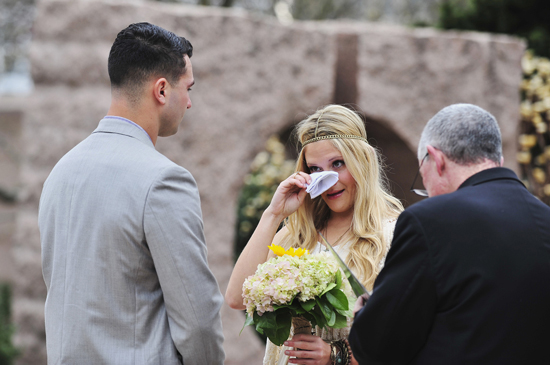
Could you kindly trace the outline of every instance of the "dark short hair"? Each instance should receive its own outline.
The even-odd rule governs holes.
[[[176,84],[181,77],[186,71],[186,66],[184,55],[192,56],[193,47],[189,41],[184,38],[153,24],[144,22],[132,24],[119,32],[111,48],[108,60],[108,70],[112,88],[124,88],[137,89],[152,76],[165,77],[170,84]]]

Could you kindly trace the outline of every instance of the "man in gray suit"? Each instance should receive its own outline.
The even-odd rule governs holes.
[[[69,152],[58,162],[45,183],[40,202],[39,225],[41,235],[43,275],[48,290],[45,309],[48,364],[162,364],[209,365],[224,364],[223,337],[219,312],[223,300],[216,281],[208,267],[199,196],[196,184],[191,174],[155,150],[156,137],[173,135],[191,103],[189,92],[194,82],[191,62],[192,46],[187,40],[149,23],[131,24],[119,33],[110,51],[108,66],[112,89],[112,103],[107,115],[92,134]]]

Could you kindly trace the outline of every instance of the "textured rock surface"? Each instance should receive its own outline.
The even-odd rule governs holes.
[[[16,205],[13,199],[16,196],[19,185],[19,172],[20,160],[19,147],[21,132],[22,118],[22,114],[13,104],[14,99],[10,98],[10,106],[6,103],[4,108],[0,107],[0,214],[0,282],[11,282],[13,277],[14,267],[12,253],[12,247],[16,218],[17,214]]]
[[[456,102],[472,102],[488,109],[498,118],[506,141],[506,157],[515,153],[514,138],[518,117],[520,70],[519,62],[524,46],[519,40],[473,33],[444,33],[367,24],[325,23],[298,23],[286,28],[267,18],[260,18],[237,11],[156,3],[137,2],[49,1],[39,3],[33,32],[32,58],[33,76],[36,86],[33,94],[19,108],[24,111],[21,132],[19,178],[23,185],[15,223],[13,256],[15,292],[14,313],[18,328],[17,344],[26,350],[20,364],[45,364],[43,313],[45,287],[41,276],[39,233],[37,227],[37,209],[42,184],[54,165],[61,156],[92,132],[109,107],[110,93],[106,68],[109,49],[118,31],[133,22],[149,21],[190,39],[196,49],[192,59],[196,82],[192,92],[193,108],[188,111],[179,132],[175,136],[160,139],[156,147],[171,159],[192,172],[200,188],[210,265],[224,292],[231,270],[237,196],[252,159],[270,135],[285,129],[319,107],[334,100],[338,34],[356,34],[346,38],[356,43],[355,79],[353,100],[389,142],[401,139],[409,148],[407,166],[399,166],[398,150],[389,145],[386,150],[393,151],[395,172],[409,182],[416,171],[414,151],[420,131],[428,118],[444,106]],[[224,306],[222,310],[228,364],[260,364],[264,347],[248,328],[239,336],[244,316]],[[515,168],[512,158],[508,158],[508,166]],[[0,110],[6,105],[0,98]]]
[[[338,34],[356,34],[358,38],[358,67],[357,86],[358,90],[357,105],[367,116],[386,125],[397,134],[415,151],[420,133],[428,120],[443,107],[455,103],[473,103],[489,111],[497,118],[502,132],[505,166],[517,170],[517,165],[515,161],[519,97],[518,86],[522,76],[519,65],[526,45],[516,37],[472,32],[444,32],[428,28],[413,29],[370,23],[361,24],[335,23],[326,27]]]

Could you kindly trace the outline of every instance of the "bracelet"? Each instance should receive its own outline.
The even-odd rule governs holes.
[[[351,352],[346,340],[339,340],[330,342],[331,350],[331,365],[350,365]]]
[[[353,354],[351,348],[351,347],[348,340],[346,339],[342,340],[344,341],[345,345],[347,348],[349,356],[349,362],[347,363],[351,363],[351,359],[353,358]]]

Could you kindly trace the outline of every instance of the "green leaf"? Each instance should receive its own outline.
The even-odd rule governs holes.
[[[303,317],[311,323],[312,327],[314,327],[317,325],[317,321],[316,316],[315,316],[313,311],[311,312],[304,312],[302,315]]]
[[[316,303],[314,299],[312,299],[305,302],[300,302],[301,307],[307,312],[309,312],[312,310]]]
[[[345,310],[335,309],[337,313],[338,313],[346,317],[352,317],[354,316],[353,311],[352,309]]]
[[[332,328],[343,328],[347,327],[347,317],[339,313],[335,313],[335,318],[336,316],[335,322],[332,326]]]
[[[332,317],[334,316],[334,312],[332,307],[324,297],[318,297],[320,298],[316,298],[316,301],[327,322],[327,325],[331,327],[334,322],[334,321],[331,322]]]
[[[325,294],[326,298],[328,301],[334,308],[342,310],[348,310],[349,308],[349,303],[347,297],[341,290],[335,288]]]
[[[334,327],[334,326],[336,322],[336,315],[337,313],[335,311],[331,310],[330,314],[330,318],[331,319],[327,320],[327,325],[330,327]]]
[[[268,337],[270,341],[279,346],[286,340],[288,339],[290,332],[292,320],[291,310],[288,308],[284,308],[280,307],[278,312],[267,312],[260,316],[254,313],[254,323],[256,323],[256,330],[260,333]]]
[[[317,304],[314,308],[315,309],[309,313],[314,316],[316,320],[317,324],[315,324],[321,328],[325,328],[327,324],[326,321],[325,317],[320,308]]]
[[[269,330],[264,334],[269,338],[271,342],[278,346],[280,346],[289,338],[292,321],[292,317],[289,311],[285,311],[280,313],[276,316],[276,320],[274,324],[274,328]]]
[[[246,318],[245,322],[239,334],[240,335],[246,326],[254,324],[254,320],[252,315],[251,317],[247,312],[245,312]]]
[[[261,329],[265,332],[266,331],[272,330],[276,328],[276,321],[277,315],[273,312],[265,312],[262,316],[258,316],[258,320],[255,317],[256,329]]]
[[[336,289],[341,289],[342,283],[342,277],[341,272],[339,269],[336,274]]]
[[[322,296],[329,291],[336,287],[336,283],[331,283],[329,284],[328,284],[324,291],[319,295],[321,297]]]

